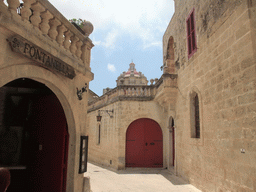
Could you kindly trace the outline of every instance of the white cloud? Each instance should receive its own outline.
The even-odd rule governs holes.
[[[107,68],[108,68],[109,71],[114,72],[116,71],[116,69],[114,65],[112,64],[108,64]]]
[[[108,33],[105,39],[105,42],[102,43],[104,47],[105,46],[107,48],[114,49],[115,47],[115,43],[117,39],[118,34],[118,30],[113,29],[113,30]]]
[[[93,44],[96,45],[101,45],[102,43],[99,39],[99,41],[96,40],[92,40]]]
[[[162,42],[160,41],[155,41],[157,42],[147,43],[149,44],[144,44],[143,49],[146,49],[152,47],[157,47],[162,48]]]
[[[174,2],[171,0],[123,0],[71,0],[51,0],[51,2],[65,17],[69,19],[74,18],[79,18],[83,19],[88,20],[94,25],[94,30],[112,31],[107,35],[106,39],[96,39],[102,42],[100,45],[110,48],[115,42],[117,35],[124,33],[128,34],[133,38],[140,38],[143,42],[145,44],[158,40],[163,34],[171,18],[172,14],[174,10]],[[116,31],[112,30],[114,27]]]

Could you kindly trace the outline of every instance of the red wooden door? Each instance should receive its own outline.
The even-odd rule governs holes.
[[[62,165],[62,173],[61,175],[62,179],[61,177],[62,183],[62,192],[66,192],[66,185],[67,171],[68,155],[69,138],[68,129],[67,131],[67,126],[66,124],[66,129],[64,130],[63,145],[62,156],[63,156],[62,160],[63,158]]]
[[[55,95],[47,95],[45,96],[40,96],[34,106],[33,113],[34,111],[34,120],[31,135],[33,138],[33,145],[34,151],[31,155],[32,163],[30,167],[31,171],[31,175],[30,178],[32,191],[43,192],[47,191],[50,192],[61,192],[66,191],[67,156],[68,150],[68,139],[67,124],[64,112],[60,103]]]
[[[128,128],[126,135],[126,167],[163,167],[163,148],[162,135],[162,131],[158,123],[153,120],[144,118],[143,119],[139,119],[133,122]]]

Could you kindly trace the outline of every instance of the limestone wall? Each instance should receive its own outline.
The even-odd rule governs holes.
[[[174,58],[176,69],[178,76],[178,86],[179,90],[175,113],[176,139],[176,167],[178,174],[203,191],[246,191],[251,192],[256,190],[256,144],[255,140],[256,114],[256,95],[255,32],[255,1],[221,1],[204,0],[194,1],[176,0],[175,13],[167,29],[163,38],[164,60],[167,53],[168,41],[170,37],[174,37]],[[191,138],[191,111],[190,92],[195,91],[199,94],[201,134],[200,139],[195,138]],[[195,11],[197,51],[192,57],[188,59],[187,46],[186,19],[193,8]]]
[[[82,96],[84,98],[80,101],[77,96],[77,92],[76,88],[81,89],[93,79],[93,74],[90,69],[90,50],[93,45],[90,39],[86,36],[82,35],[79,31],[46,0],[32,1],[26,1],[25,6],[19,15],[16,8],[20,5],[20,1],[16,0],[12,1],[8,1],[8,5],[4,4],[1,0],[0,4],[0,87],[16,79],[23,78],[29,78],[44,84],[53,91],[61,103],[65,113],[68,125],[69,139],[68,169],[67,172],[67,191],[82,191],[83,181],[83,174],[79,174],[80,136],[85,134],[87,105],[88,97],[85,91]],[[19,53],[12,50],[10,39],[15,36],[19,38],[24,39],[32,45],[38,47],[50,56],[56,58],[75,70],[75,77],[71,78],[66,77],[57,70],[59,65],[53,69],[43,65],[42,60],[35,61],[35,53],[30,52],[31,58],[26,57],[22,52]],[[2,114],[2,104],[0,108]],[[32,16],[31,10],[34,11]]]
[[[165,120],[165,115],[164,111],[160,105],[153,101],[119,101],[112,104],[107,105],[106,107],[100,108],[100,110],[110,110],[114,109],[113,119],[105,112],[101,112],[102,117],[101,124],[101,134],[100,145],[98,142],[98,128],[99,124],[96,120],[96,116],[98,115],[98,111],[92,111],[88,113],[88,120],[87,133],[89,136],[89,161],[95,162],[103,165],[112,167],[115,169],[125,169],[125,155],[126,133],[127,129],[132,122],[138,119],[143,118],[149,118],[155,120],[159,124],[162,129],[164,142],[167,138],[166,136],[168,131],[167,126]],[[164,144],[163,148],[164,152],[164,167],[168,166],[167,165],[167,157],[165,156],[167,148]]]

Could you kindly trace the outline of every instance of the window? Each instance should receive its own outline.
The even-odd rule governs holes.
[[[200,123],[199,108],[199,104],[198,95],[196,94],[194,98],[194,110],[195,110],[194,112],[195,116],[194,114],[195,122],[195,138],[200,138]]]
[[[195,92],[194,91],[191,95],[191,137],[194,138],[200,138],[200,110],[198,94]]]
[[[100,144],[101,136],[101,125],[99,123],[98,130],[98,142],[96,143]]]
[[[187,27],[187,36],[188,52],[188,58],[189,58],[195,53],[197,49],[196,40],[196,34],[195,34],[196,32],[194,12],[194,8],[188,17],[186,21]]]

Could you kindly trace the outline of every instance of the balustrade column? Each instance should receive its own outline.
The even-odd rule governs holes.
[[[47,10],[41,14],[42,20],[41,24],[39,25],[41,30],[43,34],[47,35],[50,28],[49,21],[49,20],[53,18],[53,15]]]
[[[7,0],[8,6],[8,10],[9,8],[10,12],[17,15],[17,9],[20,5],[20,4],[19,0]]]
[[[33,26],[37,27],[38,29],[39,27],[39,23],[41,23],[41,15],[40,17],[41,12],[44,12],[45,10],[45,8],[38,2],[34,3],[32,6],[31,4],[32,11],[33,9],[33,14],[30,18],[30,20]]]
[[[136,96],[139,96],[139,88],[136,88]]]
[[[144,96],[148,95],[147,94],[147,90],[148,89],[144,88]]]
[[[71,38],[71,43],[70,50],[73,55],[77,54],[76,53],[76,49],[77,50],[76,44],[79,39],[77,36],[73,35]]]
[[[147,88],[147,96],[150,96],[150,90],[151,89]]]
[[[75,44],[77,45],[76,55],[80,60],[81,58],[82,52],[81,47],[83,43],[82,41],[79,41]]]
[[[83,62],[85,65],[85,66],[89,67],[90,63],[90,52],[92,47],[90,43],[87,41],[85,41],[81,48],[82,52],[81,58]]]
[[[55,18],[53,19],[52,19],[49,21],[50,29],[48,32],[49,37],[50,37],[54,40],[56,40],[57,34],[58,36],[57,26],[61,25],[61,22]]]
[[[56,38],[56,41],[60,44],[58,45],[62,46],[65,38],[64,37],[64,32],[68,30],[67,29],[63,24],[61,26],[60,24],[57,28],[58,34]]]
[[[29,21],[29,17],[30,17],[32,13],[30,7],[31,9],[31,4],[35,3],[35,0],[23,0],[24,3],[22,8],[21,9],[21,15],[22,19],[27,20],[25,21]]]
[[[141,86],[140,92],[140,96],[143,96],[144,94],[144,90]]]
[[[64,48],[69,50],[70,44],[71,46],[70,39],[72,34],[69,30],[64,33],[65,37],[65,39],[63,43],[64,47]]]
[[[127,91],[128,92],[127,96],[128,94],[130,97],[131,93],[131,89],[129,87]]]
[[[135,88],[132,88],[132,96],[136,95],[135,94]]]

